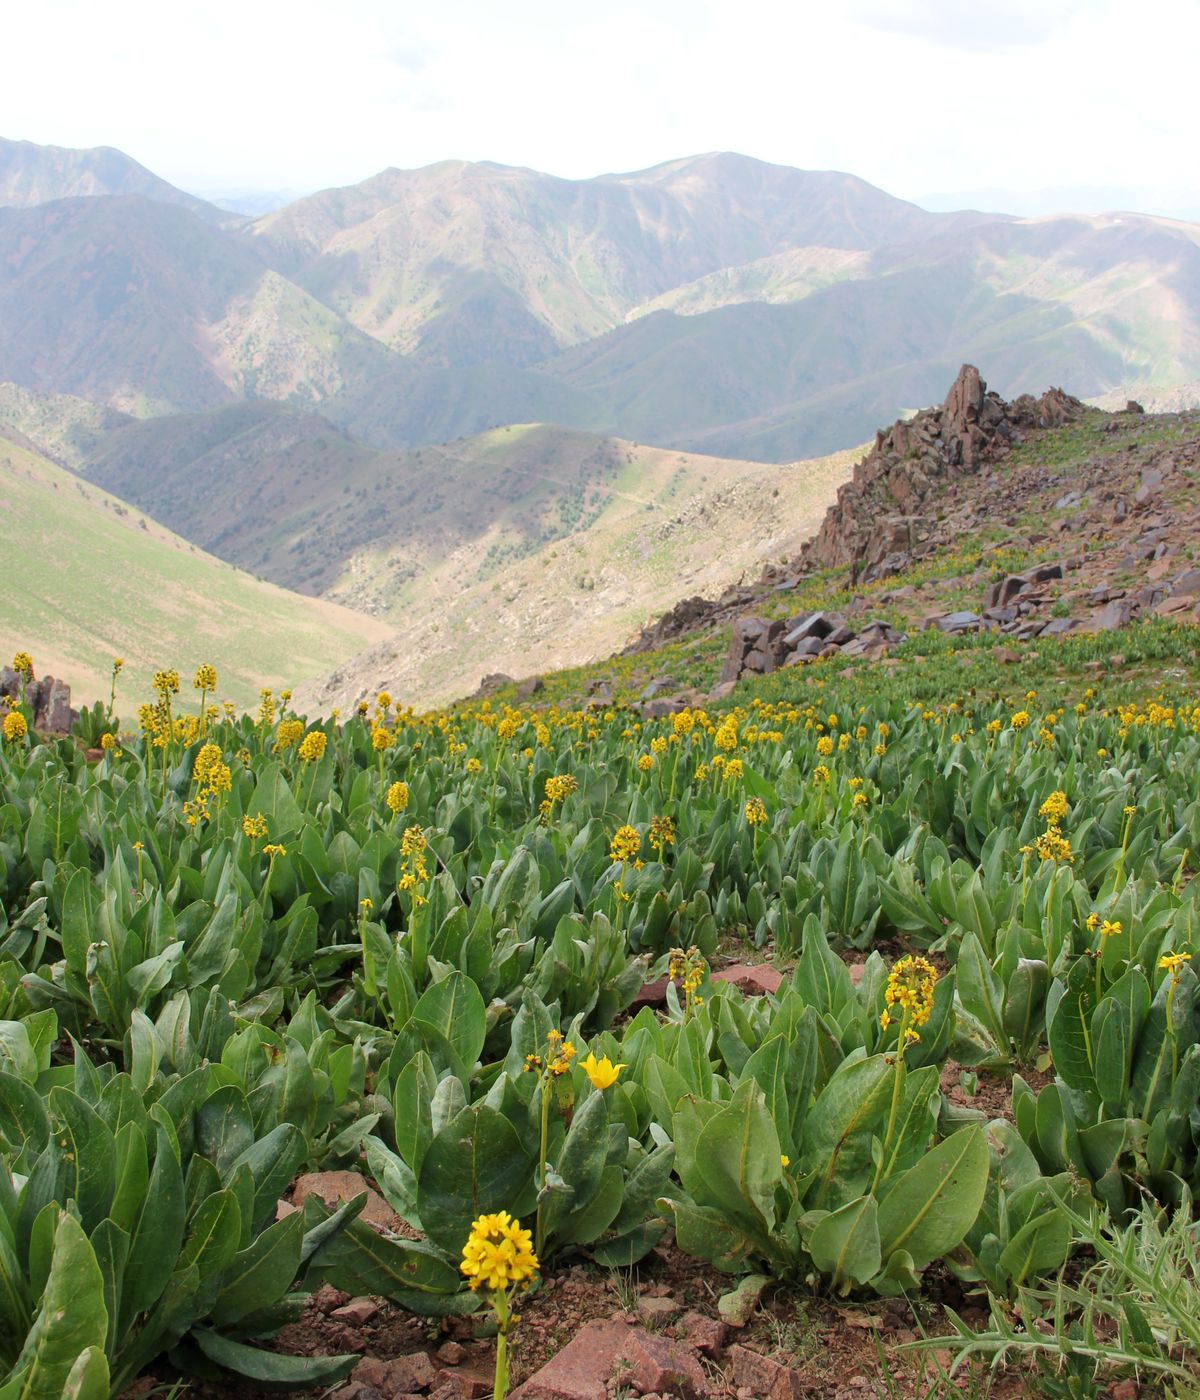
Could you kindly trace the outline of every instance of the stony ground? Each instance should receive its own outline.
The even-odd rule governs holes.
[[[932,1270],[920,1299],[839,1300],[787,1286],[769,1286],[738,1315],[718,1303],[738,1282],[679,1252],[667,1239],[633,1270],[603,1270],[583,1258],[548,1278],[524,1300],[511,1351],[514,1400],[625,1400],[679,1397],[719,1400],[859,1400],[863,1396],[907,1400],[964,1396],[1008,1400],[1032,1393],[1023,1374],[950,1373],[951,1353],[919,1342],[948,1333],[947,1306],[972,1326],[985,1324],[985,1312],[946,1271]],[[332,1391],[332,1400],[482,1400],[491,1397],[495,1342],[479,1319],[421,1319],[378,1298],[356,1298],[325,1286],[312,1297],[301,1320],[280,1333],[275,1348],[295,1355],[362,1354],[350,1381]],[[299,1178],[279,1210],[290,1210],[313,1191],[331,1204],[369,1191],[364,1219],[376,1228],[412,1236],[365,1176],[344,1170]],[[980,1109],[990,1118],[1010,1114],[1009,1085],[1001,1076],[969,1076],[950,1060],[943,1068],[942,1088],[952,1102]],[[783,974],[768,962],[742,962],[730,951],[716,977],[733,981],[747,996],[777,989]],[[268,1393],[248,1382],[226,1377],[218,1382],[189,1381],[185,1393],[196,1400],[256,1400]],[[141,1400],[176,1378],[168,1367],[131,1388],[124,1400]],[[649,983],[637,1004],[662,1002],[663,985]],[[863,954],[845,954],[854,978]],[[1034,1072],[1025,1072],[1037,1088],[1044,1081]]]

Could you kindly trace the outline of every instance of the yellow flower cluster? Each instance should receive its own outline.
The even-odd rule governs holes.
[[[610,851],[610,859],[615,862],[625,863],[636,858],[641,848],[641,837],[635,828],[629,825],[623,825],[617,830],[612,839]]]
[[[26,737],[28,730],[26,719],[20,711],[14,710],[5,716],[3,723],[3,736],[6,741],[13,744],[23,741]]]
[[[414,909],[420,908],[427,902],[423,890],[429,878],[425,860],[428,843],[423,830],[420,826],[414,825],[407,828],[401,838],[402,872],[397,885],[399,891],[410,894]]]
[[[247,839],[254,840],[263,838],[267,833],[267,822],[265,817],[260,813],[244,815],[242,819],[242,830]]]
[[[210,694],[216,690],[218,682],[216,670],[211,664],[202,664],[196,671],[193,683],[194,689]]]
[[[920,1040],[917,1028],[926,1024],[931,1014],[938,974],[935,968],[925,958],[909,955],[897,961],[889,974],[885,991],[885,1008],[880,1017],[881,1028],[887,1029],[893,1021],[900,1019],[904,1042]],[[893,1009],[900,1007],[900,1016],[893,1015]]]
[[[460,1271],[467,1277],[471,1290],[484,1289],[493,1292],[502,1292],[513,1286],[527,1286],[539,1267],[538,1260],[534,1252],[531,1232],[524,1228],[505,1211],[482,1215],[473,1222],[469,1238],[464,1247]]]
[[[322,730],[316,729],[307,734],[301,742],[297,754],[302,762],[317,762],[323,757],[326,749],[327,739],[326,733]]]
[[[565,1040],[559,1031],[553,1029],[547,1032],[547,1052],[545,1058],[535,1053],[528,1054],[525,1058],[525,1072],[538,1072],[544,1070],[551,1076],[560,1077],[568,1073],[577,1053],[574,1045],[570,1040]]]
[[[260,692],[260,700],[257,713],[257,722],[264,727],[268,727],[274,723],[276,714],[276,703],[272,691],[268,688],[263,688]]]
[[[388,788],[385,799],[387,807],[393,815],[398,814],[407,807],[410,795],[407,783],[402,781],[395,781]]]
[[[1039,816],[1053,824],[1058,825],[1065,819],[1069,809],[1069,805],[1065,792],[1061,790],[1056,790],[1042,803],[1039,809]]]
[[[298,719],[284,719],[278,726],[274,747],[275,752],[284,752],[296,745],[304,734],[305,725],[303,721]]]
[[[768,819],[767,810],[762,800],[757,797],[752,797],[745,803],[744,810],[745,820],[752,828],[766,823]]]
[[[670,816],[664,815],[652,817],[647,838],[649,844],[656,852],[660,859],[665,848],[674,845],[676,835],[674,823]]]
[[[199,751],[194,762],[192,778],[198,789],[198,801],[204,803],[208,797],[231,791],[231,771],[223,760],[222,752],[218,745],[206,742]],[[206,809],[203,815],[207,817]]]
[[[703,998],[696,995],[707,971],[707,965],[698,947],[692,945],[686,951],[678,947],[670,949],[668,967],[668,977],[671,982],[679,981],[685,996],[685,1008],[690,1011],[703,1005]]]
[[[1037,838],[1034,848],[1041,862],[1052,861],[1062,864],[1072,864],[1075,858],[1071,846],[1070,840],[1062,834],[1061,830],[1056,824],[1050,823],[1045,831]]]
[[[738,741],[738,729],[736,719],[730,713],[717,728],[714,737],[714,743],[717,748],[725,752],[730,752],[736,749]]]

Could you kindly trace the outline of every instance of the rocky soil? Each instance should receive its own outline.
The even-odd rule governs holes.
[[[881,431],[798,558],[766,567],[756,586],[731,588],[716,602],[686,598],[641,634],[626,652],[647,652],[697,630],[729,626],[729,651],[714,698],[724,698],[744,673],[760,674],[834,655],[878,659],[915,631],[994,632],[1000,645],[1073,632],[1108,632],[1148,614],[1200,619],[1200,412],[1148,416],[1133,402],[1119,413],[1105,414],[1056,389],[1007,403],[990,391],[970,365],[962,368],[944,403]],[[843,603],[779,616],[780,605],[821,577]],[[983,548],[981,558],[963,575],[920,577],[923,567],[972,543]],[[647,703],[657,714],[700,697],[659,695]]]

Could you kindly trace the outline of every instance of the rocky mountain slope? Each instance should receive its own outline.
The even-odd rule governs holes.
[[[1196,226],[1140,216],[1014,220],[998,214],[930,214],[844,174],[790,170],[728,153],[696,157],[637,172],[574,182],[495,165],[448,161],[419,171],[387,171],[359,185],[313,195],[254,221],[214,226],[211,216],[133,178],[71,182],[72,162],[48,149],[21,168],[67,173],[10,180],[18,203],[86,189],[81,197],[0,210],[0,377],[40,393],[75,395],[146,418],[265,399],[314,410],[378,449],[422,447],[530,420],[724,457],[783,462],[845,446],[903,410],[936,398],[963,358],[982,359],[1005,396],[1069,381],[1083,397],[1149,384],[1165,391],[1200,379],[1200,250]],[[95,172],[99,158],[84,151],[73,164]]]
[[[884,429],[839,489],[818,530],[791,559],[766,565],[757,583],[730,588],[716,600],[685,598],[642,632],[622,657],[590,670],[587,683],[609,694],[632,692],[652,677],[655,710],[729,695],[741,677],[820,662],[880,659],[919,635],[995,635],[997,661],[1016,662],[1020,643],[1114,632],[1134,621],[1155,617],[1193,624],[1200,622],[1200,411],[1150,415],[1135,401],[1110,414],[1056,389],[1006,402],[969,366],[963,366],[943,403]],[[668,668],[682,668],[692,684],[674,693]],[[1110,664],[1122,665],[1116,639]]]
[[[42,145],[31,142],[0,139],[0,207],[26,208],[66,198],[135,195],[188,209],[205,221],[216,224],[230,220],[229,213],[200,198],[176,188],[122,152],[110,147],[79,149]]]

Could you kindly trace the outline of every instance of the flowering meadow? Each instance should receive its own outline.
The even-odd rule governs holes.
[[[521,708],[485,701],[418,716],[380,694],[354,712],[309,722],[268,691],[253,714],[221,704],[215,670],[161,671],[127,717],[115,662],[111,702],[84,714],[72,738],[43,739],[19,703],[4,713],[0,781],[0,1397],[115,1397],[163,1356],[182,1370],[224,1368],[273,1386],[333,1385],[357,1358],[286,1355],[269,1342],[320,1283],[383,1298],[425,1317],[488,1312],[496,1327],[498,1396],[506,1386],[517,1296],[579,1257],[609,1269],[633,1266],[666,1238],[725,1278],[851,1296],[919,1296],[932,1270],[979,1299],[992,1323],[940,1343],[1091,1382],[1111,1365],[1177,1381],[1200,1353],[1188,1281],[1154,1276],[1176,1230],[1195,1248],[1190,1202],[1200,1183],[1200,907],[1200,701],[1192,694],[1111,698],[1096,674],[1049,702],[1032,686],[1002,701],[954,693],[955,658],[947,653],[917,699],[861,679],[828,686],[778,676],[730,706],[645,719],[634,706]],[[376,1231],[359,1219],[362,1198],[332,1211],[315,1198],[277,1219],[277,1202],[300,1171],[349,1166],[370,1175],[414,1238]],[[731,955],[786,970],[777,993],[748,996],[712,974]],[[1088,1260],[1112,1314],[1063,1299]],[[1009,1110],[991,1118],[970,1101],[982,1076],[1004,1084]]]

